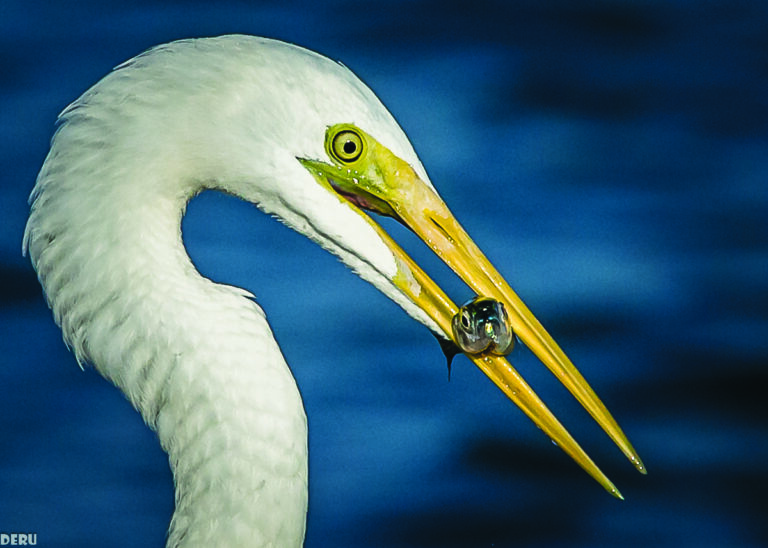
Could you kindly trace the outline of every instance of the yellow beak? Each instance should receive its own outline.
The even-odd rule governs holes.
[[[503,303],[515,334],[532,351],[583,406],[640,472],[645,473],[645,467],[623,431],[583,377],[549,334],[475,244],[432,188],[421,180],[409,165],[364,132],[357,130],[365,138],[367,146],[365,164],[354,179],[356,187],[346,191],[364,197],[366,203],[376,203],[375,210],[395,217],[417,234],[477,295],[491,298]],[[530,419],[610,493],[619,498],[623,498],[619,491],[595,464],[508,361],[503,357],[486,352],[479,354],[466,354]],[[459,309],[446,295],[382,228],[361,211],[398,260],[400,270],[392,282],[439,326],[446,338],[455,342],[450,323]]]

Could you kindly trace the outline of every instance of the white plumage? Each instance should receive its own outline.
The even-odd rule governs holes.
[[[336,122],[352,122],[368,130],[409,161],[426,177],[406,137],[376,97],[345,67],[308,51],[276,41],[242,36],[176,42],[153,49],[118,67],[65,110],[31,198],[32,208],[24,241],[56,319],[79,362],[92,364],[127,395],[169,453],[176,484],[176,505],[168,546],[297,546],[302,544],[307,503],[307,438],[305,414],[296,385],[258,305],[243,290],[214,283],[198,274],[185,252],[179,225],[188,200],[206,188],[220,189],[246,199],[318,242],[428,325],[430,321],[388,281],[395,270],[394,258],[375,233],[338,198],[319,187],[295,157],[322,157],[325,128]]]
[[[303,543],[307,500],[307,425],[300,395],[261,310],[245,290],[214,283],[198,274],[183,246],[180,226],[187,202],[204,189],[216,189],[241,197],[319,243],[433,331],[449,336],[450,319],[457,309],[347,198],[358,190],[331,191],[332,181],[315,177],[307,166],[325,166],[329,153],[324,145],[330,126],[350,123],[378,141],[374,169],[416,183],[375,196],[361,190],[359,201],[383,199],[444,258],[460,257],[455,268],[472,287],[507,304],[517,333],[571,389],[587,383],[450,216],[436,194],[406,136],[373,93],[345,67],[306,50],[273,40],[242,36],[179,41],[153,49],[121,65],[65,109],[31,197],[31,212],[23,240],[64,338],[81,364],[90,364],[123,391],[158,437],[169,457],[175,480],[176,507],[169,530],[168,547],[235,546],[299,546]],[[502,357],[469,356],[492,380],[610,492],[619,493]],[[609,414],[587,386],[573,392],[633,460],[636,455]]]

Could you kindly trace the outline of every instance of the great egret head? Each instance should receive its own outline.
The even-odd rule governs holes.
[[[184,40],[156,47],[118,67],[63,112],[51,155],[75,153],[62,145],[76,139],[93,152],[80,198],[83,210],[102,210],[127,203],[162,198],[186,200],[203,189],[219,189],[249,201],[338,255],[340,259],[435,332],[440,328],[392,283],[399,272],[409,278],[366,214],[330,182],[346,185],[357,179],[329,145],[334,128],[347,127],[363,138],[367,152],[386,150],[386,156],[366,154],[357,159],[354,169],[366,165],[368,181],[386,182],[394,174],[378,172],[396,160],[420,186],[435,192],[407,137],[374,93],[345,66],[297,46],[250,36],[226,36],[202,40]],[[40,174],[36,196],[61,190],[47,184],[47,170]],[[114,187],[115,174],[130,172],[131,186]],[[321,169],[334,170],[333,178],[318,176]],[[100,153],[109,148],[110,163],[104,163]],[[98,118],[98,123],[82,124],[86,118]],[[82,160],[66,169],[84,168]]]
[[[188,199],[205,189],[219,189],[249,201],[325,247],[435,333],[464,349],[471,360],[561,447],[608,490],[618,496],[618,492],[501,354],[512,347],[511,337],[487,351],[470,349],[451,329],[458,308],[370,216],[370,212],[391,216],[410,228],[480,296],[501,306],[495,317],[509,322],[514,332],[566,386],[638,467],[643,465],[613,418],[559,347],[468,236],[436,192],[407,137],[373,92],[344,66],[312,52],[277,41],[245,36],[227,36],[209,39],[180,41],[155,48],[118,67],[62,113],[58,130],[36,186],[25,242],[67,339],[81,358],[90,359],[84,327],[88,318],[68,315],[85,293],[77,294],[66,286],[75,271],[84,288],[89,278],[128,277],[124,270],[141,271],[132,263],[112,261],[113,271],[104,273],[105,257],[129,256],[125,246],[134,246],[135,257],[147,256],[146,246],[160,230],[159,210],[167,211],[169,220],[161,229],[172,238],[178,238],[179,222]],[[161,255],[168,247],[157,246],[158,254],[150,260],[173,268],[186,262]]]

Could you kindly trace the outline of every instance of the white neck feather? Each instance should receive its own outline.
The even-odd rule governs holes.
[[[167,546],[302,546],[307,500],[307,424],[299,392],[260,308],[242,290],[214,283],[198,275],[183,246],[179,224],[190,193],[163,195],[163,184],[143,184],[144,192],[117,197],[109,192],[82,193],[62,183],[48,190],[33,214],[26,241],[56,318],[81,363],[90,363],[122,390],[157,434],[164,450],[168,452],[176,486],[176,505]],[[88,201],[87,214],[75,219],[65,210],[71,201]],[[48,158],[48,172],[57,171],[56,159]],[[68,215],[65,223],[56,223],[57,215]],[[126,186],[110,181],[112,188]]]

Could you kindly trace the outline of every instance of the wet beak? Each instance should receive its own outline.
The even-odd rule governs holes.
[[[453,334],[452,321],[459,309],[442,290],[402,249],[384,230],[360,209],[366,209],[395,218],[413,231],[479,296],[494,299],[504,305],[514,333],[534,353],[590,414],[639,471],[645,473],[644,465],[620,427],[583,377],[540,323],[467,234],[434,190],[419,177],[411,166],[364,132],[358,130],[366,139],[368,149],[353,177],[345,175],[353,170],[342,170],[314,160],[301,160],[321,183],[345,198],[366,220],[390,249],[398,262],[398,271],[391,282],[427,315],[439,328],[446,339],[459,346]],[[617,489],[572,437],[505,357],[486,352],[478,354],[465,354],[478,367],[542,430],[610,493],[619,498],[623,498]]]
[[[600,399],[558,345],[471,239],[436,193],[417,176],[413,169],[396,157],[388,157],[380,165],[389,165],[397,174],[399,192],[392,192],[388,202],[401,221],[423,240],[477,295],[495,299],[505,305],[514,333],[544,364],[583,406],[640,472],[645,473],[644,465],[624,433]],[[486,353],[466,356],[477,366],[542,430],[610,493],[619,498],[623,498],[617,489],[588,456],[520,375],[504,357]],[[396,284],[438,324],[446,338],[454,341],[450,322],[459,309],[445,294],[382,230],[386,241],[408,270]],[[413,279],[417,281],[415,285],[407,281]]]

